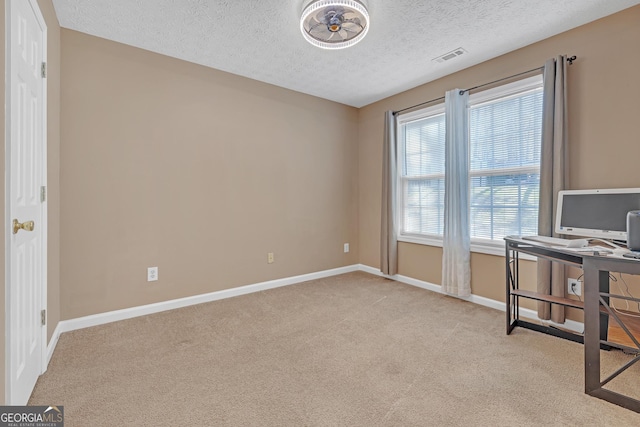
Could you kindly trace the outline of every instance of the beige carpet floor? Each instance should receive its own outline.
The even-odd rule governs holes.
[[[582,345],[520,328],[506,337],[504,313],[381,278],[357,272],[62,334],[46,374],[38,380],[30,405],[64,405],[67,427],[78,426],[640,426],[640,414],[583,394],[583,350]],[[640,371],[637,367],[612,383],[610,388],[640,397]],[[619,351],[603,352],[604,364],[609,367],[630,357]]]

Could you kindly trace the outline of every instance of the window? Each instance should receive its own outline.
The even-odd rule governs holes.
[[[401,138],[403,150],[400,156],[402,163],[399,172],[402,182],[402,191],[404,202],[403,231],[410,234],[443,235],[444,201],[445,145],[445,125],[444,104],[434,108],[423,110],[422,114],[400,126]]]
[[[537,234],[537,224],[539,191],[540,147],[542,124],[542,75],[530,78],[469,96],[470,168],[470,222],[472,243],[494,245],[508,235]],[[445,115],[443,103],[419,111],[400,116],[398,120],[399,163],[398,172],[399,176],[400,240],[442,241],[444,214]]]

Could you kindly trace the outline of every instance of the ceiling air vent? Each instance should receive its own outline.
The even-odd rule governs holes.
[[[464,49],[460,47],[460,48],[455,49],[452,51],[435,58],[432,60],[440,63],[445,62],[458,57],[462,55],[467,53],[468,52]]]

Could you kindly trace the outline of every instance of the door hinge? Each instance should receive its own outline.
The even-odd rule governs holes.
[[[46,201],[46,195],[47,197],[46,190],[46,186],[41,186],[40,196],[41,200],[42,204],[43,203]]]
[[[44,326],[46,325],[46,310],[41,310],[41,325]]]
[[[47,76],[47,66],[46,62],[42,62],[41,67],[41,76],[42,78],[46,78]]]

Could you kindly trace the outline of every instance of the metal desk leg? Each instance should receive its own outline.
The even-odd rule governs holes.
[[[509,335],[512,329],[511,324],[511,292],[510,294],[511,278],[510,253],[511,252],[508,242],[505,245],[506,276],[506,300],[505,298],[506,306],[506,334]]]
[[[584,275],[585,303],[584,307],[585,327],[584,349],[585,353],[585,393],[640,413],[640,400],[603,388],[604,384],[627,368],[630,364],[623,367],[602,382],[601,378],[600,342],[602,334],[606,337],[607,320],[602,321],[600,311],[600,289],[608,293],[609,271],[598,269],[597,262],[585,257],[583,265]],[[608,304],[608,298],[603,297],[603,301]]]
[[[601,331],[601,320],[599,305],[599,292],[605,281],[608,288],[609,273],[606,271],[600,271],[586,259],[583,264],[584,276],[584,290],[585,294],[584,313],[584,324],[585,328],[584,339],[585,365],[585,393],[589,394],[601,388],[600,379],[600,346],[601,332],[606,334],[607,330]]]

